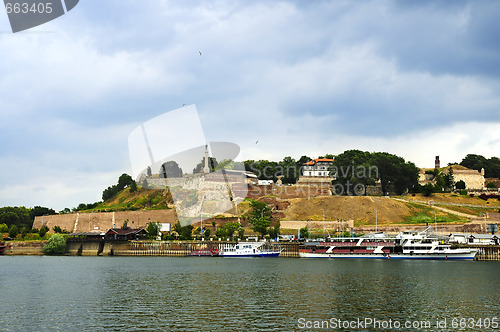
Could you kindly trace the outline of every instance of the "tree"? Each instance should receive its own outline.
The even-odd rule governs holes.
[[[224,226],[225,232],[227,237],[233,237],[235,231],[236,231],[241,228],[241,227],[240,223],[236,222],[227,222]]]
[[[268,227],[270,226],[271,222],[270,220],[264,217],[262,218],[259,217],[259,218],[248,221],[253,225],[253,231],[259,233],[263,236],[265,236],[268,232]]]
[[[492,157],[488,159],[481,155],[472,154],[468,154],[459,164],[465,167],[479,171],[484,167],[485,173],[485,178],[500,178],[500,159],[497,157]]]
[[[205,158],[203,158],[196,166],[193,170],[193,174],[198,173],[202,173],[204,169],[205,165]],[[214,172],[218,165],[216,158],[210,157],[209,158],[208,165],[210,169],[210,172]]]
[[[463,180],[459,180],[461,181],[456,182],[455,186],[457,190],[458,189],[462,190],[466,189],[466,184]]]
[[[121,191],[126,188],[129,187],[131,192],[136,191],[137,187],[135,182],[130,175],[124,173],[120,176],[118,180],[118,184],[116,185],[111,186],[104,190],[102,196],[103,200],[106,201],[112,198]],[[85,208],[94,208],[88,206]],[[94,207],[98,204],[94,202],[95,206]]]
[[[210,238],[211,232],[209,228],[205,228],[204,231],[203,236],[208,238],[209,236]]]
[[[53,234],[49,239],[47,244],[43,247],[43,251],[44,253],[49,255],[54,254],[64,254],[66,250],[66,239],[63,235],[57,234]]]
[[[383,193],[394,192],[397,194],[402,194],[408,190],[414,191],[418,185],[418,178],[419,170],[412,162],[406,162],[403,158],[384,152],[376,152],[372,153],[358,150],[349,150],[337,156],[329,170],[334,179],[332,183],[338,194],[351,195],[356,194],[368,185],[374,185],[376,181],[380,181]],[[341,191],[339,194],[338,189]]]
[[[46,234],[49,230],[47,226],[45,225],[44,225],[40,228],[39,232],[39,236],[42,238],[44,238]]]
[[[181,168],[179,166],[177,162],[173,161],[167,161],[161,166],[159,174],[160,177],[163,178],[181,177],[183,176],[183,172]]]
[[[10,228],[6,225],[8,224],[3,223],[1,224],[0,225],[0,233],[7,233],[9,229]]]
[[[152,222],[148,223],[146,230],[148,234],[148,237],[152,239],[156,238],[159,234],[161,224],[157,222]]]
[[[431,183],[426,183],[422,188],[422,193],[427,197],[431,196],[434,192],[435,188],[434,187]]]
[[[57,233],[62,233],[62,230],[60,226],[57,225],[53,227],[54,232]]]
[[[304,227],[299,230],[300,234],[300,237],[303,238],[309,238],[309,231],[307,226]]]
[[[493,182],[489,182],[486,187],[490,189],[495,189],[496,187],[496,186]]]
[[[14,239],[19,233],[19,231],[17,225],[13,224],[9,227],[9,237]]]
[[[52,215],[56,215],[57,213],[52,209],[46,207],[36,206],[30,210],[30,217],[33,221],[37,216]]]
[[[273,227],[270,227],[268,231],[270,238],[277,238],[280,233],[280,227],[279,223]]]
[[[300,174],[300,167],[297,162],[296,160],[289,156],[284,158],[280,163],[279,161],[279,170],[278,175],[283,176],[282,181],[283,184],[295,184],[297,181]]]

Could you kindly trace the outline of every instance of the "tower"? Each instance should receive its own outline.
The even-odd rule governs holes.
[[[440,167],[440,161],[439,156],[436,156],[435,159],[435,169],[439,169]]]
[[[205,155],[204,159],[205,163],[203,171],[204,174],[206,174],[210,173],[209,162],[208,149],[208,145],[205,145]]]

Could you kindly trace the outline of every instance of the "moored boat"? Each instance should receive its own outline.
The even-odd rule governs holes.
[[[280,254],[282,249],[279,246],[271,245],[266,242],[241,242],[231,245],[223,245],[218,254],[223,257],[278,257]]]
[[[374,237],[344,238],[332,239],[328,242],[307,243],[299,247],[299,256],[307,258],[360,258],[383,259],[406,259],[449,260],[473,260],[478,252],[478,249],[464,248],[452,248],[451,245],[445,243],[436,236],[430,235],[427,227],[424,231],[418,232],[403,232],[399,234],[394,238],[384,237]]]

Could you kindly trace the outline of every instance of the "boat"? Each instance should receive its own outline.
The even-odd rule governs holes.
[[[0,243],[0,253],[7,248],[4,243]]]
[[[210,248],[206,248],[204,249],[192,249],[190,253],[190,256],[207,256],[212,257],[220,255],[218,249]]]
[[[226,257],[278,257],[282,250],[279,246],[271,245],[266,242],[239,242],[236,244],[222,245],[222,246],[219,252],[219,256]]]
[[[303,244],[299,248],[299,256],[307,258],[357,258],[380,259],[409,259],[432,260],[473,260],[478,253],[478,249],[466,248],[452,248],[451,245],[445,243],[445,240],[432,233],[430,228],[426,228],[425,230],[417,232],[401,232],[396,237],[392,238],[385,236],[370,236],[355,238],[337,238],[331,239],[327,242],[311,242]]]

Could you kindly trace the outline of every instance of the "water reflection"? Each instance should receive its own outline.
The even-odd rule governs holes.
[[[297,330],[299,318],[312,320],[336,318],[344,320],[352,320],[368,318],[400,320],[426,320],[434,322],[438,319],[467,318],[492,318],[500,313],[498,299],[500,287],[496,281],[500,270],[500,264],[493,262],[450,262],[340,260],[187,258],[149,257],[0,257],[0,285],[5,305],[0,320],[0,330],[34,329],[39,330],[159,330],[206,331],[229,330]]]

